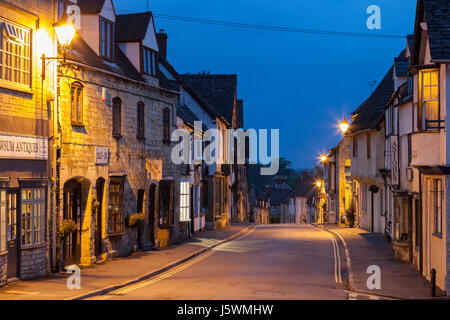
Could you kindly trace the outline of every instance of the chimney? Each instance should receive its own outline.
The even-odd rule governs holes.
[[[165,32],[164,29],[160,29],[159,33],[156,33],[156,37],[158,45],[159,50],[159,54],[165,59],[167,59],[167,42],[168,36]]]

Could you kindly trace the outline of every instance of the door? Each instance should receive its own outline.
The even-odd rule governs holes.
[[[95,224],[95,254],[97,258],[100,258],[102,254],[102,221],[103,203],[104,185],[104,181],[103,179],[99,179],[96,184],[96,188],[98,205],[96,209]]]
[[[75,264],[79,264],[81,255],[80,229],[81,201],[81,184],[73,187],[66,189],[64,197],[64,219],[70,219],[74,221],[78,227],[78,231],[73,233],[66,238],[64,242],[64,262],[65,266]]]
[[[19,221],[20,223],[19,214],[19,190],[15,191],[11,191],[8,193],[7,202],[8,209],[7,212],[7,244],[8,254],[7,277],[9,279],[14,278],[18,276],[18,270],[19,266],[18,259],[19,252],[20,228]]]
[[[155,224],[155,213],[156,193],[156,185],[152,184],[149,189],[149,218],[148,220],[149,238],[150,241],[154,246],[155,242],[154,228]]]

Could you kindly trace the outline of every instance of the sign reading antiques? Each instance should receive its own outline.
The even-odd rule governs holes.
[[[102,147],[96,146],[95,149],[95,161],[97,165],[99,165],[108,164],[109,160],[109,149],[106,147]]]
[[[35,137],[26,137],[16,136],[0,135],[0,158],[5,159],[15,159],[38,160],[47,160],[48,156],[48,142],[47,138]]]
[[[391,155],[391,183],[393,186],[397,186],[400,184],[399,171],[399,160],[398,151],[399,153],[398,146],[398,136],[391,136],[390,145],[391,143],[390,157]]]

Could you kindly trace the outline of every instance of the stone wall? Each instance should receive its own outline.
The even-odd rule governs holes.
[[[20,275],[21,280],[27,280],[38,277],[45,276],[46,274],[46,262],[47,246],[42,246],[38,248],[21,249],[20,258],[21,256]]]
[[[7,278],[7,254],[3,254],[1,255],[0,256],[0,287],[5,284],[6,284]]]

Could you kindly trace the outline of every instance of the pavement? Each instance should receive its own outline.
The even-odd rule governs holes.
[[[127,257],[115,258],[100,264],[81,269],[81,289],[68,290],[66,283],[69,275],[65,273],[52,274],[46,277],[25,281],[17,281],[0,288],[0,300],[67,300],[80,298],[117,288],[139,281],[158,273],[167,270],[208,250],[224,241],[236,236],[250,228],[252,224],[242,223],[236,223],[223,230],[207,231],[180,243],[161,250],[149,251],[139,251]]]
[[[430,285],[418,272],[412,264],[400,261],[395,259],[392,244],[386,241],[382,234],[372,233],[356,228],[351,228],[339,227],[335,225],[327,225],[322,227],[336,233],[343,237],[350,259],[351,274],[349,278],[350,289],[356,292],[373,294],[383,297],[398,299],[430,299]],[[372,265],[379,266],[381,271],[381,289],[368,290],[367,281],[372,274],[367,273],[367,268]]]

